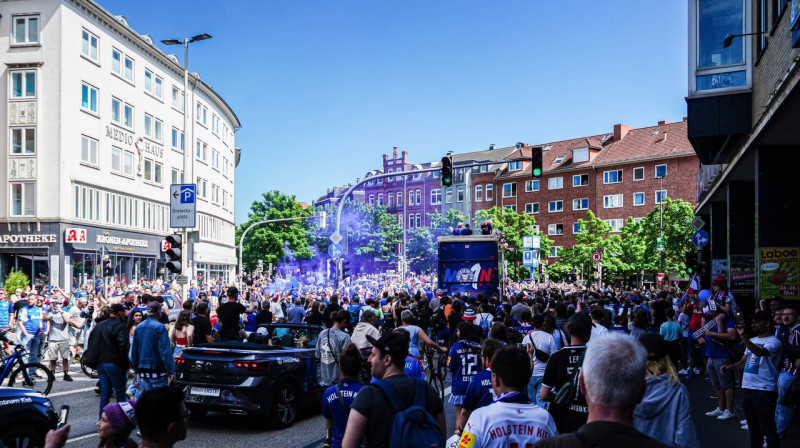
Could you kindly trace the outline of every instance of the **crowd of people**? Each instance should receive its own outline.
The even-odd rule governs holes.
[[[325,327],[316,341],[320,384],[326,387],[321,405],[328,430],[326,447],[384,447],[397,437],[421,442],[456,439],[462,447],[504,447],[508,442],[546,446],[699,446],[684,380],[706,374],[718,405],[706,415],[720,420],[735,419],[734,394],[738,385],[744,397],[742,428],[750,432],[751,446],[779,447],[796,404],[800,347],[800,316],[796,305],[785,304],[779,296],[762,301],[747,325],[722,277],[714,278],[712,290],[682,292],[676,288],[646,289],[585,287],[561,283],[510,283],[492,296],[468,296],[436,289],[435,277],[417,276],[403,280],[387,275],[359,276],[340,288],[294,277],[250,277],[231,283],[192,284],[174,323],[169,322],[164,294],[181,295],[176,285],[158,280],[135,285],[81,286],[69,294],[57,288],[17,290],[11,297],[0,289],[0,327],[16,332],[18,343],[25,344],[32,361],[43,355],[69,381],[71,360],[80,357],[99,372],[99,428],[108,426],[118,409],[107,407],[136,400],[136,409],[148,392],[168,387],[175,372],[174,358],[183,348],[207,342],[245,340],[264,322],[308,323]],[[445,404],[422,372],[430,359],[445,364],[452,388]],[[456,415],[455,434],[447,434],[443,409],[452,405]],[[412,427],[414,436],[401,432]],[[129,370],[135,378],[128,384]]]

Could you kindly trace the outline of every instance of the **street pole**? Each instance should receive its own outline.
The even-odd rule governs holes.
[[[184,133],[183,144],[183,160],[181,184],[185,183],[186,179],[191,179],[193,184],[193,166],[189,151],[191,144],[190,135],[187,131],[188,123],[187,117],[188,111],[187,103],[188,93],[188,49],[189,39],[184,37],[184,75],[183,98],[183,129]],[[182,273],[187,273],[190,280],[191,278],[191,272],[187,272],[188,268],[188,237],[189,233],[187,228],[181,228],[181,235],[182,246],[181,255],[181,261]],[[181,287],[181,299],[186,300],[189,296],[189,282],[185,282]]]
[[[663,199],[664,201],[663,192],[663,180],[664,176],[663,175],[659,177],[660,181],[659,200],[660,231],[660,239],[664,245],[664,247],[659,251],[660,255],[660,265],[659,271],[660,273],[664,272],[663,264],[664,260],[665,244],[663,242]]]
[[[401,271],[400,273],[402,282],[405,283],[406,267],[405,269],[406,251],[407,227],[406,223],[408,222],[407,210],[407,206],[409,198],[407,188],[407,175],[403,175],[403,217],[401,225],[403,229],[402,250],[402,256]]]

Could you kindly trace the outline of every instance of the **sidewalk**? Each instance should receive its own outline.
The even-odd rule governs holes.
[[[717,401],[711,398],[713,392],[710,381],[705,379],[704,375],[695,375],[691,380],[680,379],[689,391],[692,410],[692,417],[701,447],[706,448],[749,448],[749,431],[740,429],[740,421],[745,419],[742,409],[742,394],[740,388],[735,391],[735,405],[736,419],[721,421],[713,417],[708,417],[704,413],[715,409]],[[793,416],[789,431],[781,446],[786,447],[795,447],[800,446],[800,409]]]

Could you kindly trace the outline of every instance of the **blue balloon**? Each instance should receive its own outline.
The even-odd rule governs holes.
[[[700,301],[704,301],[708,300],[711,295],[711,291],[707,289],[702,289],[698,294],[698,296]]]

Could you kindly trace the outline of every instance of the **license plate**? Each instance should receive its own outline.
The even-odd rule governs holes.
[[[192,386],[191,391],[191,395],[211,396],[216,397],[220,395],[220,389],[213,388],[193,387]]]

